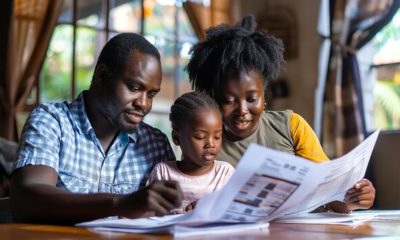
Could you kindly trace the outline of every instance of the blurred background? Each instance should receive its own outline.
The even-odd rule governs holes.
[[[269,91],[268,108],[274,110],[291,109],[303,116],[314,129],[328,155],[333,158],[344,154],[355,146],[376,129],[382,130],[368,174],[382,192],[381,199],[389,198],[385,194],[397,191],[389,188],[382,175],[396,175],[400,170],[399,158],[400,136],[400,23],[399,0],[204,0],[193,1],[175,0],[9,0],[0,3],[0,76],[0,138],[17,143],[24,123],[32,109],[40,103],[52,101],[71,101],[83,90],[89,87],[97,58],[106,41],[121,32],[133,32],[141,34],[157,47],[161,54],[163,73],[163,79],[161,91],[154,100],[153,109],[144,121],[160,129],[170,137],[171,130],[168,118],[170,107],[176,97],[191,90],[187,74],[184,69],[190,57],[189,50],[196,43],[205,39],[205,28],[223,23],[232,25],[248,14],[254,14],[258,27],[283,40],[285,47],[285,65],[278,79],[271,81]],[[396,200],[390,200],[385,206],[400,207]],[[13,159],[1,159],[3,166],[9,166]],[[8,175],[10,167],[4,167],[1,174]],[[174,149],[179,156],[178,148]]]

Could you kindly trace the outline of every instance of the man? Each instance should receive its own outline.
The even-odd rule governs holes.
[[[114,215],[129,217],[140,217],[151,211],[158,215],[163,215],[180,204],[182,195],[179,185],[175,182],[157,182],[144,188],[147,178],[154,165],[158,162],[175,158],[166,136],[158,130],[142,122],[145,115],[151,110],[153,99],[160,89],[162,75],[160,57],[156,48],[140,35],[129,33],[125,33],[116,36],[106,44],[100,54],[89,90],[83,92],[71,103],[42,104],[32,112],[24,128],[16,168],[12,175],[11,205],[15,222],[40,222],[69,224]]]

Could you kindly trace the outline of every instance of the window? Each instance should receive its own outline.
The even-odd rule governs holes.
[[[65,0],[63,9],[54,31],[40,76],[40,80],[33,89],[25,108],[26,112],[30,112],[38,103],[52,101],[72,101],[82,91],[89,87],[97,58],[106,41],[115,35],[122,32],[135,32],[143,35],[158,48],[161,54],[163,73],[163,79],[161,91],[154,100],[152,112],[146,117],[145,121],[160,129],[169,137],[171,132],[170,124],[168,118],[170,107],[176,97],[191,89],[187,75],[183,70],[189,58],[188,52],[192,45],[198,41],[182,6],[182,1],[164,0]],[[25,123],[26,113],[21,119],[21,124]]]
[[[360,64],[360,71],[363,82],[363,97],[364,103],[366,124],[367,130],[371,131],[380,128],[383,130],[400,130],[400,11],[398,11],[390,23],[383,28],[370,42],[359,51],[358,57]]]

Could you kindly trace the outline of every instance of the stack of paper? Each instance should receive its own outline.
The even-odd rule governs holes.
[[[178,217],[172,214],[171,216],[143,218],[139,219],[115,219],[117,218],[109,219],[102,219],[78,224],[78,226],[94,228],[94,230],[119,232],[136,233],[167,233],[177,237],[197,236],[204,235],[232,234],[243,233],[247,233],[253,231],[261,231],[267,234],[269,223],[225,223],[211,223],[192,226],[186,226],[178,224],[174,224],[174,220]]]

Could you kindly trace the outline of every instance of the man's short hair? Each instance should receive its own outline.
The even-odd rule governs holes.
[[[132,33],[122,33],[115,36],[107,42],[101,51],[96,64],[96,70],[99,65],[104,64],[108,68],[109,74],[113,75],[118,74],[123,67],[130,59],[129,58],[133,51],[138,51],[142,53],[148,54],[153,56],[160,60],[160,56],[159,52],[155,46],[142,36],[138,34]]]

